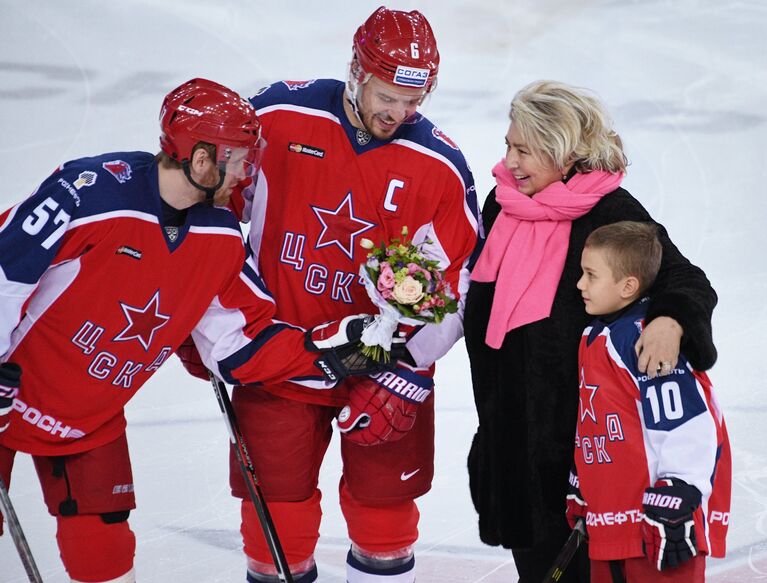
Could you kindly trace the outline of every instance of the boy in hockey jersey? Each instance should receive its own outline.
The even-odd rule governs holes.
[[[583,517],[588,533],[593,582],[704,582],[705,556],[724,557],[730,498],[730,453],[725,424],[706,374],[692,370],[683,354],[676,363],[661,363],[670,373],[651,379],[639,372],[634,346],[641,332],[647,302],[641,295],[651,285],[661,265],[661,247],[653,224],[625,221],[597,228],[586,240],[581,263],[583,274],[578,283],[588,313],[598,317],[584,331],[579,349],[580,403],[576,435],[575,464],[571,476],[566,510],[571,524]]]
[[[168,94],[160,112],[162,153],[118,152],[68,162],[53,173],[30,197],[0,215],[0,477],[8,485],[16,451],[32,454],[49,512],[57,518],[57,546],[72,581],[134,582],[135,537],[126,520],[136,504],[125,430],[124,406],[192,331],[207,366],[230,383],[276,382],[290,378],[332,382],[347,373],[336,352],[321,355],[304,349],[305,331],[273,319],[275,305],[246,256],[238,223],[230,211],[212,204],[225,204],[234,186],[254,177],[262,144],[260,123],[252,106],[226,87],[196,78]],[[337,340],[361,322],[352,316],[337,324],[318,327],[316,338],[335,328]]]

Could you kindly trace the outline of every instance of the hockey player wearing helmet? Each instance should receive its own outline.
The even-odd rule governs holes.
[[[461,295],[468,284],[468,270],[476,243],[477,205],[471,173],[458,147],[416,109],[436,86],[439,58],[435,37],[426,18],[418,11],[406,12],[379,7],[354,34],[352,59],[347,82],[330,79],[276,82],[250,99],[258,112],[264,138],[268,141],[252,207],[242,218],[251,224],[250,245],[264,279],[275,293],[278,317],[308,327],[349,314],[374,310],[357,274],[368,252],[359,245],[362,236],[379,244],[400,237],[404,226],[426,255],[439,262],[452,289]],[[433,473],[434,431],[433,365],[462,335],[462,315],[458,312],[437,325],[422,326],[407,335],[407,354],[398,360],[395,369],[380,376],[354,377],[332,392],[313,391],[310,383],[299,381],[265,384],[259,392],[236,387],[233,402],[295,582],[306,583],[320,579],[314,557],[322,515],[317,477],[332,435],[334,418],[340,431],[343,472],[339,486],[341,507],[351,541],[345,578],[351,583],[408,583],[415,580],[414,544],[417,540],[419,514],[415,499],[430,490]],[[230,481],[234,495],[242,499],[242,533],[250,583],[279,581],[237,467],[233,465]],[[416,393],[425,397],[420,403],[407,397]]]
[[[57,541],[64,566],[73,581],[128,583],[134,581],[135,537],[128,524],[129,512],[136,506],[123,407],[191,332],[209,368],[230,383],[260,382],[271,383],[295,377],[310,378],[327,389],[348,372],[335,357],[334,342],[323,341],[329,355],[305,349],[305,331],[274,320],[274,303],[247,258],[238,223],[230,211],[203,202],[224,202],[236,185],[253,175],[261,143],[259,122],[253,107],[231,90],[210,81],[195,78],[167,95],[161,115],[162,153],[114,152],[64,163],[29,197],[0,215],[0,432],[0,477],[8,485],[16,452],[32,454],[48,510],[57,519]],[[355,351],[359,342],[345,333],[360,319],[344,319],[336,341],[350,340]]]
[[[206,204],[227,205],[233,188],[238,185],[252,186],[265,142],[261,137],[261,125],[251,105],[231,90],[208,80],[194,79],[184,84],[166,96],[160,114],[161,133],[160,142],[162,151],[157,157],[164,174],[172,176],[177,173],[164,171],[181,168],[188,182],[204,194]]]
[[[428,94],[436,88],[440,57],[433,32],[426,18],[417,11],[406,13],[380,7],[359,28],[354,36],[352,61],[349,71],[344,108],[352,124],[359,129],[364,129],[378,139],[390,140],[401,124],[417,120],[417,110]]]

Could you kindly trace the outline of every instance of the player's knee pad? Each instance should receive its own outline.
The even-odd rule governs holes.
[[[371,556],[380,553],[388,553],[411,547],[418,538],[418,530],[419,512],[414,500],[381,506],[373,506],[364,504],[353,498],[348,489],[342,481],[340,489],[340,500],[342,511],[346,520],[349,536],[355,545]]]
[[[105,518],[100,515],[57,516],[57,540],[62,560],[70,577],[76,582],[102,582],[127,583],[135,580],[133,573],[133,562],[136,544],[134,535],[127,522],[127,513],[109,513]]]
[[[291,570],[300,573],[308,570],[314,563],[313,553],[319,538],[319,527],[322,513],[320,508],[321,494],[319,490],[315,490],[314,494],[306,500],[294,502],[268,502],[268,508]],[[242,518],[241,530],[245,553],[249,559],[253,561],[253,571],[274,575],[274,567],[271,554],[264,535],[255,506],[250,500],[243,500],[241,508]],[[272,568],[272,572],[261,570],[261,565]],[[249,571],[251,566],[249,560]]]
[[[347,583],[413,583],[415,579],[415,560],[411,546],[383,553],[368,553],[353,543],[347,555]]]

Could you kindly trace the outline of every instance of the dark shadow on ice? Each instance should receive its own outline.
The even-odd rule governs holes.
[[[80,83],[84,74],[90,78],[96,75],[94,70],[80,68],[71,66],[51,65],[28,63],[0,61],[0,73],[4,72],[13,73],[26,73],[38,77],[42,77],[50,81],[63,81]]]
[[[168,72],[154,71],[139,71],[131,71],[130,74],[122,76],[105,86],[94,90],[90,100],[96,104],[111,104],[129,101],[139,97],[148,96],[162,96],[186,79],[177,78],[174,74]]]
[[[189,528],[177,527],[160,527],[162,530],[188,538],[207,545],[227,550],[240,551],[242,547],[242,540],[238,529],[210,529],[194,527]]]
[[[46,99],[66,93],[68,86],[75,84],[82,84],[83,76],[92,77],[97,74],[92,70],[82,70],[76,67],[15,62],[0,61],[0,74],[12,74],[21,78],[20,82],[13,83],[17,87],[10,87],[7,79],[0,91],[0,100],[21,101]]]

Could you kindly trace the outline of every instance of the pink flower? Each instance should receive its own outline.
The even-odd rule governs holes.
[[[380,272],[377,284],[377,289],[382,292],[385,290],[391,290],[395,284],[395,276],[390,264],[387,262],[382,262],[380,265]]]
[[[414,263],[408,263],[407,266],[408,270],[408,274],[411,275],[417,272],[422,273],[424,277],[427,281],[431,281],[432,277],[430,272],[427,270]]]

